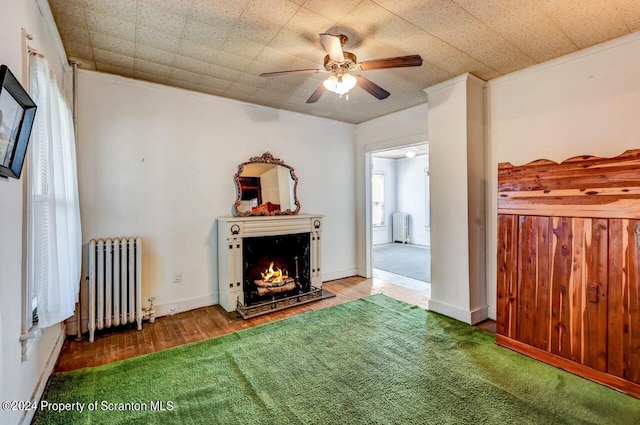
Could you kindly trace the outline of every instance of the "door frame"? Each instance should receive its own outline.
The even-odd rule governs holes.
[[[379,151],[401,148],[409,148],[415,146],[429,143],[428,138],[428,134],[425,132],[406,137],[368,144],[364,144],[365,176],[365,266],[366,278],[371,278],[373,266],[372,261],[372,243],[373,237],[372,214],[372,186],[371,182],[372,176],[372,154]]]

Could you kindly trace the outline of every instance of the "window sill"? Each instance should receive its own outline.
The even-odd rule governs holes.
[[[22,346],[22,362],[28,361],[36,347],[37,347],[38,343],[42,336],[42,330],[36,326],[34,326],[26,333],[21,335],[20,339]]]

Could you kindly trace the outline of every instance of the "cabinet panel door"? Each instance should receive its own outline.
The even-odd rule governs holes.
[[[607,303],[608,281],[608,219],[585,219],[585,254],[584,261],[586,272],[584,315],[584,358],[583,363],[600,371],[607,372],[607,323],[608,307]]]
[[[496,333],[512,338],[516,339],[517,319],[517,275],[518,241],[518,216],[514,215],[501,215],[498,215],[498,246],[497,269],[497,288]]]
[[[612,374],[636,383],[640,383],[640,220],[611,219],[609,229],[609,266],[608,317],[608,373]]]
[[[602,371],[606,371],[607,327],[607,290],[608,268],[607,260],[608,250],[608,223],[606,219],[556,217],[552,219],[553,230],[551,276],[551,337],[550,352]]]
[[[550,237],[551,221],[549,217],[537,216],[519,216],[518,223],[518,249],[517,318],[517,324],[516,339],[522,342],[549,352],[550,286]]]
[[[551,352],[573,361],[582,362],[582,321],[579,314],[582,305],[583,267],[580,258],[584,249],[583,244],[583,230],[582,223],[573,218],[559,217],[553,219],[552,265],[551,330]],[[575,225],[579,225],[576,230]]]

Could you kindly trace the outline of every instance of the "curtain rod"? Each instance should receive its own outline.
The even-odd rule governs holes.
[[[45,57],[44,55],[38,52],[37,51],[37,50],[29,46],[27,48],[29,54],[43,58]]]

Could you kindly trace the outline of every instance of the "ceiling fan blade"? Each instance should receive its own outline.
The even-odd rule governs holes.
[[[358,75],[357,78],[357,85],[375,97],[380,100],[386,99],[390,94],[390,93],[381,87],[366,78],[362,76]]]
[[[338,62],[344,62],[344,56],[343,52],[341,39],[339,36],[328,34],[320,34],[320,39],[323,46],[329,55],[332,60]]]
[[[326,73],[327,71],[326,70],[316,69],[300,69],[298,70],[291,70],[285,71],[273,72],[263,73],[259,75],[262,77],[268,77],[284,75],[291,74],[314,73],[322,73],[320,72]]]
[[[371,70],[384,69],[402,67],[410,67],[421,66],[423,61],[420,55],[409,55],[407,56],[396,57],[381,59],[371,60],[362,62],[359,64],[359,68],[364,71]]]
[[[306,103],[309,104],[317,102],[322,95],[326,90],[326,89],[322,83],[318,87],[307,100]]]

